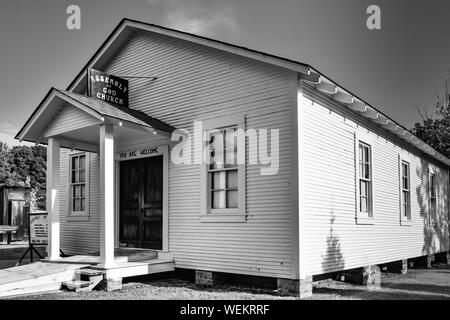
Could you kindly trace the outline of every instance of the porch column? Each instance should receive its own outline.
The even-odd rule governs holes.
[[[60,203],[59,199],[60,181],[60,142],[55,138],[48,138],[47,155],[47,174],[46,181],[47,195],[46,204],[48,215],[48,243],[47,252],[49,260],[55,260],[60,258]]]
[[[100,242],[101,246],[100,250],[101,256],[101,263],[105,268],[114,264],[114,190],[114,139],[113,124],[102,124],[100,128],[100,209],[101,226],[100,235]]]

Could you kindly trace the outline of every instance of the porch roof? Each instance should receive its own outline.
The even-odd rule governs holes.
[[[164,122],[149,116],[143,112],[124,107],[117,106],[86,96],[76,93],[54,88],[51,88],[45,97],[18,133],[15,138],[19,140],[45,144],[46,140],[43,135],[46,127],[57,115],[65,105],[70,105],[79,109],[96,118],[100,121],[109,121],[122,122],[134,126],[138,126],[150,131],[158,131],[166,133],[170,133],[174,131],[174,127]]]

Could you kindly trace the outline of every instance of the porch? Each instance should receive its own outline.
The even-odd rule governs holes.
[[[80,259],[84,263],[89,263],[90,268],[94,267],[105,272],[106,277],[132,276],[159,269],[164,270],[173,268],[173,262],[168,253],[168,211],[167,193],[160,200],[159,214],[161,214],[160,241],[146,241],[146,248],[155,250],[159,256],[165,257],[162,265],[154,262],[130,261],[122,249],[118,249],[123,237],[120,223],[119,176],[119,161],[128,159],[120,159],[129,146],[143,145],[152,151],[131,157],[135,158],[162,155],[164,165],[161,165],[161,179],[167,180],[168,147],[173,127],[141,112],[127,108],[116,106],[75,93],[56,89],[52,89],[29,120],[17,135],[17,139],[47,144],[47,201],[48,223],[48,244],[46,262],[65,263],[74,259]],[[98,212],[92,213],[99,216],[100,223],[98,229],[100,249],[97,256],[82,255],[69,258],[60,258],[61,224],[67,221],[61,221],[61,188],[68,187],[61,184],[61,173],[70,175],[70,183],[73,182],[72,174],[75,169],[61,170],[60,148],[98,153],[99,162],[99,187],[85,192],[90,193],[100,200]],[[79,196],[70,189],[67,196],[66,202],[74,205],[74,210],[85,207],[89,210],[88,200],[84,199],[87,205],[75,198]],[[147,215],[143,207],[136,211],[138,215]],[[140,243],[145,243],[142,239],[131,244],[137,248]],[[159,243],[159,247],[151,247],[152,243]],[[144,226],[138,225],[136,230]],[[164,183],[166,189],[168,183]]]
[[[158,252],[154,250],[114,248],[115,260],[114,266],[107,268],[101,267],[101,259],[95,252],[91,255],[79,255],[53,260],[45,259],[41,261],[21,266],[0,270],[0,297],[7,297],[55,291],[65,288],[71,290],[91,290],[98,287],[108,290],[120,289],[123,278],[165,272],[174,271],[174,263],[173,258],[170,254]]]

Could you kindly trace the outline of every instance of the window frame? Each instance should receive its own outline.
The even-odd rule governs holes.
[[[355,220],[356,224],[367,225],[371,225],[375,224],[374,203],[374,176],[373,172],[374,164],[374,149],[375,141],[367,134],[363,135],[359,132],[355,132],[355,148],[354,152],[355,158],[355,196],[356,194]],[[369,198],[368,205],[370,210],[367,214],[360,211],[361,202],[360,199],[360,155],[359,151],[360,143],[369,147],[370,166],[369,173]]]
[[[428,204],[428,227],[432,227],[437,226],[438,214],[438,205],[439,194],[438,189],[439,191],[438,182],[438,176],[436,168],[434,165],[429,165],[428,170],[428,182],[427,186]],[[431,177],[434,177],[434,200],[435,198],[434,214],[432,211],[432,198]]]
[[[410,226],[412,223],[412,210],[411,187],[411,164],[412,162],[410,158],[404,155],[400,154],[398,155],[398,159],[399,191],[399,204],[400,220],[400,224],[406,226]],[[409,194],[408,201],[409,212],[405,216],[404,213],[403,192],[406,190],[403,187],[403,165],[405,162],[408,166],[408,185],[409,189],[408,190]]]
[[[90,192],[89,183],[90,170],[89,166],[90,158],[88,152],[74,152],[69,153],[69,163],[68,186],[68,192],[67,196],[68,202],[68,213],[67,218],[73,220],[84,220],[89,219],[89,196]],[[72,159],[76,157],[80,157],[81,156],[85,156],[85,183],[84,181],[85,189],[85,211],[73,211],[73,185],[79,185],[79,183],[72,183]]]
[[[238,208],[227,208],[215,209],[211,208],[211,202],[212,188],[210,188],[211,184],[211,178],[209,164],[205,163],[202,158],[200,179],[201,187],[201,222],[246,222],[246,164],[237,164],[237,176]],[[245,114],[239,114],[237,115],[227,116],[203,121],[202,126],[202,150],[209,150],[208,141],[203,141],[203,135],[209,131],[213,131],[219,129],[226,129],[232,127],[239,129],[245,130]],[[245,157],[246,157],[246,146],[245,142],[240,146],[237,138],[237,148],[243,148]],[[229,168],[221,171],[223,171],[230,170]]]

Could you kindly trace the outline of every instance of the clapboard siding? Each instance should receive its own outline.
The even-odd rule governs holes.
[[[66,132],[82,128],[99,123],[98,119],[94,118],[95,117],[89,115],[85,112],[71,106],[64,106],[61,110],[53,120],[48,126],[44,133],[45,137],[54,136]]]
[[[88,208],[89,216],[87,220],[81,220],[71,219],[68,214],[69,208],[69,164],[71,151],[67,149],[61,149],[60,168],[61,172],[60,179],[60,204],[61,234],[60,233],[61,249],[67,254],[85,254],[99,251],[100,237],[100,216],[99,212],[100,200],[99,192],[100,188],[99,181],[99,156],[95,153],[89,153],[88,157],[89,161],[89,195]]]
[[[304,202],[301,206],[304,224],[304,261],[299,261],[308,274],[318,274],[399,260],[448,250],[448,168],[407,145],[395,137],[381,130],[373,124],[344,108],[310,87],[304,85],[304,97],[299,108],[304,120],[304,163],[305,167],[303,181],[305,187]],[[373,185],[373,208],[375,225],[359,225],[355,224],[356,200],[355,173],[355,132],[362,139],[367,138],[372,147]],[[409,157],[411,176],[411,200],[412,222],[410,226],[400,225],[400,200],[398,158],[399,154]],[[438,213],[440,220],[436,228],[428,228],[425,222],[428,216],[428,168],[430,163],[437,166],[438,186]]]
[[[248,217],[246,223],[200,223],[200,169],[198,165],[169,165],[169,251],[173,253],[177,267],[255,275],[290,278],[292,273],[290,187],[290,120],[289,71],[287,70],[181,40],[175,40],[162,35],[137,33],[109,64],[105,71],[117,74],[157,75],[157,80],[130,79],[130,106],[179,128],[193,130],[193,121],[210,119],[237,113],[246,113],[246,128],[280,129],[280,169],[278,174],[273,176],[260,176],[259,167],[248,166],[246,174],[247,211]]]

